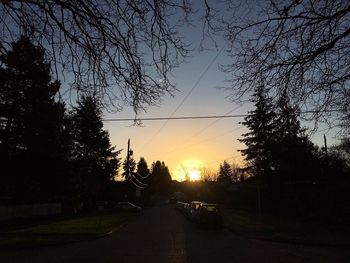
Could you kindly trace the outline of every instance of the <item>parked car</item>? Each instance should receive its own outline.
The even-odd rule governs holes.
[[[189,205],[188,212],[188,216],[190,220],[195,220],[196,214],[198,211],[198,207],[199,209],[200,204],[204,203],[200,201],[191,201]]]
[[[116,208],[123,211],[132,212],[141,212],[142,210],[143,209],[139,206],[135,205],[130,202],[125,201],[123,202],[118,202],[116,206]]]
[[[207,203],[204,203],[200,204],[197,212],[195,215],[194,221],[199,225],[201,226],[216,227],[221,227],[222,225],[222,218],[220,210],[217,204]]]

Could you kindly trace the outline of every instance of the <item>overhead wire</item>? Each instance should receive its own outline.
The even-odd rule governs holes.
[[[142,148],[142,149],[154,140],[154,139],[163,129],[167,124],[169,120],[174,119],[173,117],[177,111],[181,108],[184,103],[192,93],[194,90],[198,85],[202,79],[211,67],[222,52],[224,49],[226,45],[223,45],[221,49],[219,51],[214,57],[200,76],[193,86],[182,100],[178,106],[176,108],[170,115],[169,117],[164,119],[165,121],[163,124],[151,138],[151,139],[144,144]]]
[[[197,137],[200,135],[205,131],[221,120],[223,118],[216,118],[216,119],[203,128],[201,129],[190,137],[188,138],[187,139],[184,143],[187,144],[192,138]],[[241,107],[240,105],[232,109],[223,115],[226,116],[237,110],[237,109]],[[196,145],[199,143],[194,144]],[[188,148],[187,146],[186,148]],[[193,146],[193,143],[192,144]]]
[[[155,121],[168,120],[166,121],[173,120],[183,120],[202,119],[212,119],[231,118],[235,118],[244,117],[248,115],[246,114],[236,114],[234,115],[215,115],[195,116],[188,116],[168,117],[155,117],[141,118],[138,120],[143,121]],[[130,121],[134,121],[136,119],[132,118],[111,118],[107,119],[103,119],[103,121],[108,122]]]
[[[137,119],[140,121],[155,121],[168,120],[166,121],[173,120],[182,120],[203,119],[211,119],[232,118],[236,118],[245,117],[249,115],[247,114],[239,114],[227,115],[223,114],[225,115],[213,115],[193,116],[187,116],[167,117],[150,117]],[[105,122],[116,122],[131,121],[135,121],[135,118],[107,118],[102,120]],[[300,113],[303,114],[307,114],[314,113],[317,111],[304,111]],[[327,111],[325,112],[329,112],[331,111]]]

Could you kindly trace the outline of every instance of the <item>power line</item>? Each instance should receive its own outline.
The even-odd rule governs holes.
[[[218,118],[216,119],[200,130],[187,139],[184,143],[188,144],[188,143],[192,138],[196,137],[196,138],[205,131],[212,126],[221,120],[223,118]],[[240,105],[232,109],[223,115],[226,116],[237,110],[237,109],[241,107]],[[169,151],[165,154],[176,151],[180,149],[179,147],[176,147],[176,148]],[[193,143],[189,146],[193,146]],[[181,148],[182,150],[183,148],[183,147]],[[189,147],[185,147],[188,148],[190,148]]]
[[[166,121],[173,120],[183,120],[202,119],[211,119],[230,118],[235,118],[244,117],[248,115],[246,114],[236,114],[234,115],[216,115],[196,116],[189,116],[169,117],[153,117],[136,119],[136,120],[141,121],[155,121],[168,120]],[[112,118],[110,119],[104,119],[103,121],[109,122],[128,121],[135,121],[135,118]]]
[[[230,115],[224,114],[226,115],[214,115],[194,116],[188,116],[168,117],[158,117],[138,118],[139,119],[131,118],[115,118],[103,119],[103,121],[108,122],[113,122],[132,121],[156,121],[167,120],[165,121],[174,120],[182,120],[203,119],[211,119],[232,118],[236,118],[245,117],[249,115],[247,114],[238,114]],[[303,111],[305,112],[301,112],[301,114],[305,114],[318,113],[318,111]],[[327,112],[333,112],[336,110],[330,110],[328,111],[324,111]]]
[[[184,103],[198,85],[202,79],[219,56],[222,52],[224,49],[226,45],[223,45],[222,47],[206,68],[202,73],[194,85],[176,108],[171,114],[168,118],[164,118],[165,122],[163,124],[159,129],[148,142],[144,144],[143,148],[151,142],[162,130],[165,127],[169,120],[171,120],[176,112],[181,108]]]
[[[206,142],[214,140],[230,133],[234,133],[233,132],[241,129],[245,126],[239,126],[239,127],[215,136],[210,138],[204,139],[198,142],[194,143],[191,144],[180,148],[181,147],[175,148],[173,149],[164,153],[164,155],[167,155],[174,152],[181,150],[189,149],[204,142]]]

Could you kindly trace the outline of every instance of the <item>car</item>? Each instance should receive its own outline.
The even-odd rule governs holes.
[[[126,201],[122,201],[124,202],[118,202],[115,208],[119,210],[130,212],[141,212],[142,210],[143,209],[139,206],[135,205],[130,202]]]
[[[177,201],[175,205],[175,208],[180,211],[182,211],[185,203],[180,201]]]
[[[188,216],[190,220],[194,220],[196,216],[197,211],[198,213],[198,209],[200,205],[200,204],[204,203],[200,201],[191,201],[189,205],[188,212]]]
[[[201,226],[216,227],[221,227],[222,225],[222,218],[220,210],[217,204],[211,203],[204,203],[200,204],[197,212],[195,215],[194,220],[197,224]]]

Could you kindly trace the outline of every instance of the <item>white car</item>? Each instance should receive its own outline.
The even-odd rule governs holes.
[[[125,201],[123,202],[118,202],[116,206],[116,208],[124,211],[135,212],[141,212],[142,210],[143,209],[139,206],[135,205],[130,202]]]

